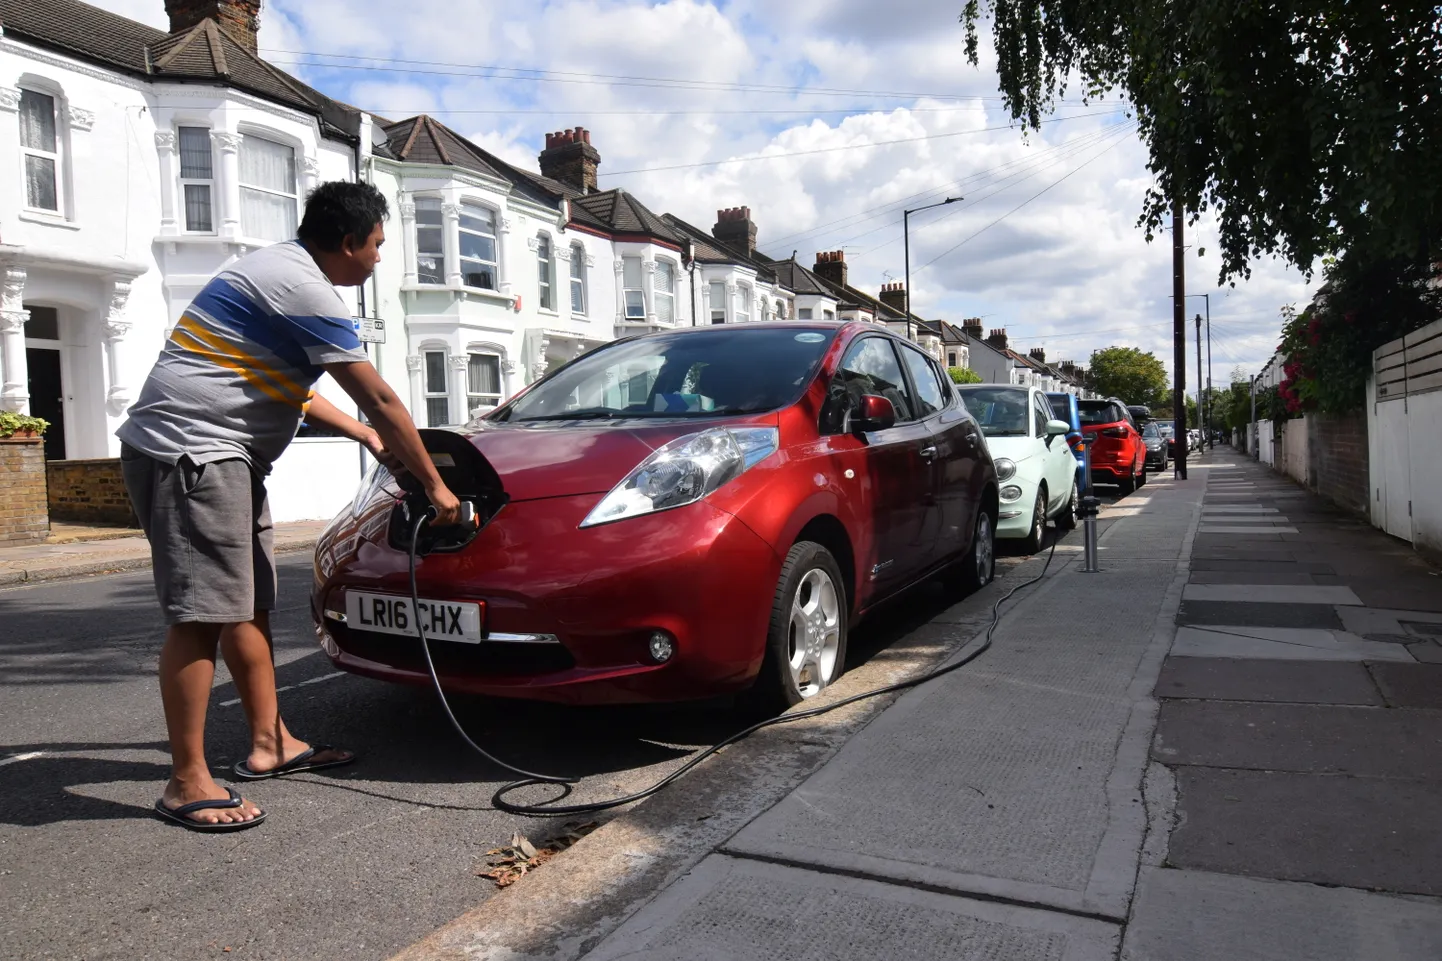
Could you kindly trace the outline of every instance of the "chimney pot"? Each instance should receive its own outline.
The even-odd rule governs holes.
[[[847,267],[844,256],[844,250],[818,252],[814,272],[830,282],[843,287],[847,286]]]
[[[584,194],[597,191],[597,170],[601,161],[600,155],[590,143],[589,132],[582,127],[578,127],[547,133],[545,137],[545,147],[538,157],[540,172],[544,176],[562,183]]]
[[[751,220],[749,206],[734,206],[717,211],[717,221],[712,230],[712,234],[718,242],[747,257],[754,255],[756,249],[757,227]]]

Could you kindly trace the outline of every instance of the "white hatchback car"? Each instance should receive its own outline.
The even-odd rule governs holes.
[[[1071,427],[1064,421],[1056,419],[1044,392],[1038,388],[992,384],[973,384],[957,388],[967,408],[978,421],[996,465],[1000,504],[996,538],[1022,540],[1021,549],[1031,554],[1041,549],[1046,518],[1053,519],[1059,529],[1069,530],[1075,527],[1079,500],[1076,459],[1065,438]]]

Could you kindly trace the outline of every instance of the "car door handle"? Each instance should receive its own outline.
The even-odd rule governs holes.
[[[928,446],[920,450],[920,456],[927,461],[932,460],[938,456],[938,449],[934,446]]]

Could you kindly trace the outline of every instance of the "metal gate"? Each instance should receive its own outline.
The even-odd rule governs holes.
[[[1442,522],[1442,505],[1431,491],[1436,489],[1436,463],[1442,444],[1442,425],[1436,417],[1442,403],[1442,321],[1379,347],[1374,353],[1374,376],[1369,388],[1369,440],[1373,524],[1392,535],[1414,543],[1433,540],[1434,529]],[[1419,512],[1414,492],[1424,495]]]

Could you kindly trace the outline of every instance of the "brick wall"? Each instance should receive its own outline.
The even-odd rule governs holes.
[[[41,541],[47,536],[49,528],[46,498],[46,472],[43,443],[40,439],[12,439],[0,439],[0,501],[0,545],[11,546]]]
[[[1347,510],[1367,516],[1369,508],[1369,451],[1365,411],[1342,415],[1309,414],[1305,417],[1309,437],[1310,473],[1310,486],[1323,496]]]
[[[56,520],[102,525],[139,526],[125,489],[119,458],[49,461],[45,466],[48,483],[48,502],[50,517]]]

